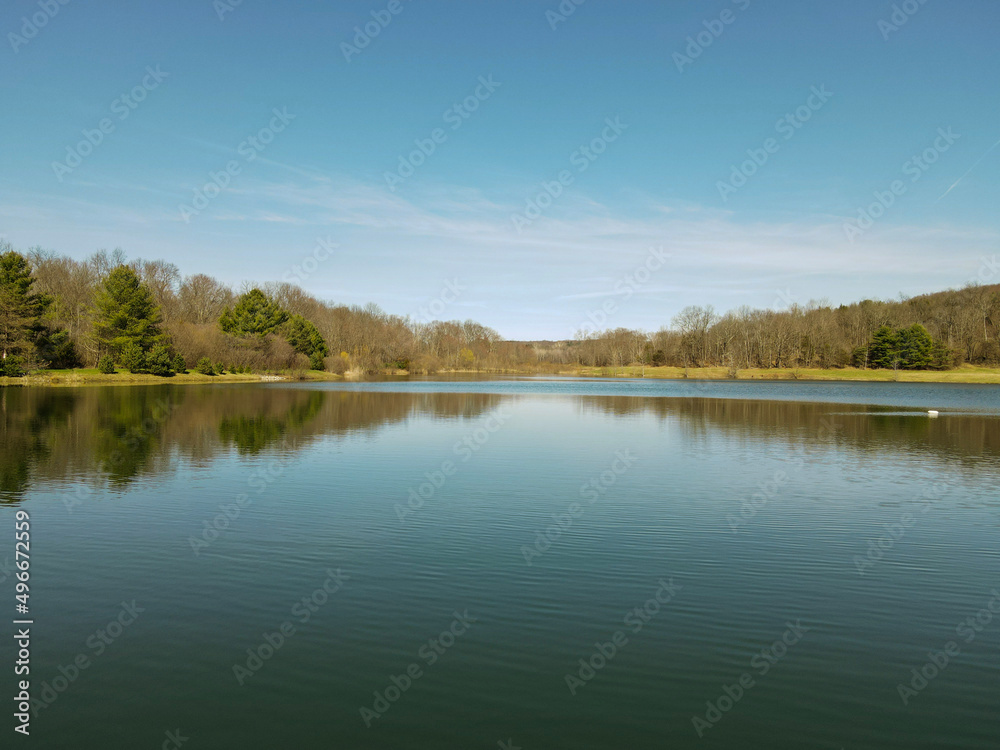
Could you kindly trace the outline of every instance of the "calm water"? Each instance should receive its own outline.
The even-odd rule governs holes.
[[[31,517],[32,694],[40,700],[30,742],[34,748],[159,748],[179,728],[184,748],[846,748],[997,748],[1000,733],[1000,387],[891,384],[723,383],[523,379],[502,381],[0,390],[1,596],[13,612],[13,514],[24,509]],[[12,638],[0,638],[5,690],[14,696]]]

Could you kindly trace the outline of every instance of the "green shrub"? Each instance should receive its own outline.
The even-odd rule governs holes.
[[[168,377],[174,375],[173,365],[173,361],[167,348],[162,344],[154,347],[146,358],[146,368],[154,375],[164,377]]]
[[[74,344],[66,330],[47,328],[40,333],[36,342],[39,357],[52,369],[68,369],[80,367],[81,363],[76,351]]]
[[[139,345],[133,342],[131,342],[122,349],[121,360],[122,365],[132,373],[142,372],[145,368],[146,360],[145,354]]]
[[[175,372],[180,373],[187,373],[187,366],[185,358],[179,353],[174,356],[172,365]]]
[[[320,351],[315,351],[310,357],[310,369],[321,371],[325,369],[324,356]]]
[[[23,361],[19,356],[10,355],[0,362],[0,375],[4,375],[8,377],[21,377],[26,374],[23,367]]]
[[[195,368],[198,373],[206,375],[213,375],[215,374],[212,362],[208,357],[202,357],[197,363],[196,368]]]
[[[105,374],[115,374],[116,372],[115,365],[112,357],[106,354],[100,358],[97,366],[100,373]]]
[[[214,366],[214,374],[221,375],[225,374],[225,366],[221,363],[216,363]]]

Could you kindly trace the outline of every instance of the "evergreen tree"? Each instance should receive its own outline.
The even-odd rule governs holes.
[[[46,362],[51,368],[67,369],[80,366],[80,359],[68,332],[61,329],[55,329],[43,326],[36,339],[36,345],[39,357]]]
[[[900,364],[904,369],[926,369],[932,364],[933,342],[930,335],[922,325],[915,324],[909,328],[899,330],[897,335]]]
[[[150,352],[146,358],[146,367],[151,374],[164,377],[174,375],[173,360],[166,346],[162,344],[157,344]]]
[[[932,347],[930,369],[942,370],[949,369],[956,365],[956,353],[940,342],[934,342]]]
[[[26,375],[23,358],[17,355],[10,354],[4,359],[0,359],[0,376],[18,378]]]
[[[255,336],[262,337],[273,332],[288,319],[288,314],[259,290],[255,288],[241,296],[232,310],[227,307],[220,318],[219,323],[223,331],[232,335],[244,337]]]
[[[101,347],[117,356],[121,356],[127,346],[134,344],[142,352],[146,352],[162,340],[160,312],[148,287],[143,284],[133,269],[124,265],[119,265],[109,273],[95,302],[96,317],[94,327],[94,337]]]
[[[286,340],[295,350],[309,357],[311,369],[320,370],[324,369],[323,359],[330,354],[329,348],[319,331],[314,324],[300,315],[292,315],[284,329]]]
[[[929,333],[922,325],[915,324],[907,328],[893,330],[888,326],[882,326],[877,330],[868,346],[869,367],[889,369],[946,369],[954,365],[954,353],[944,345],[933,340]],[[865,348],[863,347],[855,351],[853,358],[856,364],[860,364],[864,356]]]
[[[870,367],[882,369],[893,369],[899,359],[898,342],[898,337],[896,332],[888,326],[883,325],[875,333],[869,346],[869,355],[868,362]]]
[[[138,343],[134,341],[129,341],[122,347],[120,357],[122,366],[129,370],[132,373],[140,372],[145,370],[146,362],[146,355]]]
[[[23,256],[13,251],[7,251],[0,255],[0,368],[6,367],[5,362],[9,357],[17,357],[19,363],[34,360],[37,350],[36,343],[41,332],[45,330],[39,319],[52,302],[51,298],[31,291],[34,282],[31,266]],[[10,362],[10,370],[15,366]]]

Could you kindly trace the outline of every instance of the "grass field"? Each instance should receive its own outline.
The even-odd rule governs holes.
[[[745,380],[857,381],[971,383],[987,383],[1000,384],[1000,368],[991,368],[971,366],[964,366],[953,370],[941,371],[919,371],[863,370],[851,368],[837,369],[795,368],[738,370],[736,379]],[[728,368],[723,367],[695,368],[629,366],[618,368],[581,368],[577,374],[584,376],[680,379],[687,377],[693,379],[731,379]]]
[[[220,375],[209,376],[192,371],[167,377],[121,371],[114,374],[102,374],[95,367],[63,370],[46,370],[33,373],[21,378],[0,377],[0,386],[57,386],[120,385],[178,384],[231,383],[251,383],[277,379],[273,375],[228,373]],[[312,371],[297,371],[277,374],[278,377],[290,380],[337,380],[342,378],[331,373]]]
[[[253,383],[280,378],[292,381],[343,381],[343,376],[317,371],[300,371],[266,375],[256,374],[227,374],[210,376],[192,371],[166,378],[152,375],[121,372],[105,376],[96,369],[39,371],[22,378],[0,377],[0,386],[61,386],[230,383]],[[842,369],[755,369],[739,370],[735,379],[743,380],[855,381],[969,383],[1000,384],[1000,368],[965,366],[953,370],[943,371],[905,371]],[[556,371],[546,368],[545,373],[565,376],[717,380],[732,379],[726,367],[694,368],[629,366],[616,368],[563,368]],[[542,370],[507,370],[504,374],[540,374]],[[476,371],[464,370],[459,372],[471,374]],[[404,374],[395,370],[396,375]]]

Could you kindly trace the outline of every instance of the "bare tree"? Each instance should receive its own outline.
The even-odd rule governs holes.
[[[225,308],[233,303],[234,295],[230,289],[212,277],[202,274],[186,277],[180,287],[178,295],[179,301],[179,312],[181,319],[190,323],[199,324],[216,323]]]

